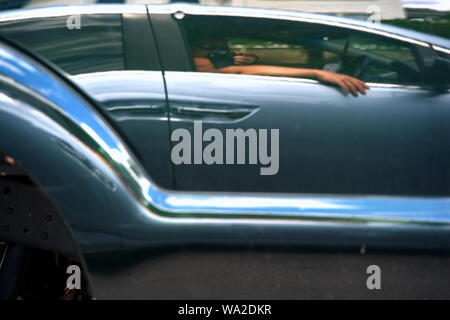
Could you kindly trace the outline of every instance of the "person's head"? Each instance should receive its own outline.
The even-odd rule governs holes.
[[[225,38],[204,36],[195,39],[191,42],[192,48],[192,53],[194,57],[206,57],[212,52],[219,50],[229,50],[228,44]]]

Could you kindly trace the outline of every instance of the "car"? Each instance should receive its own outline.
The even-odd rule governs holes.
[[[0,151],[3,156],[0,237],[7,245],[0,274],[4,297],[29,296],[33,290],[18,283],[22,274],[30,274],[24,256],[36,254],[36,268],[43,271],[44,252],[65,256],[64,266],[77,262],[81,267],[88,290],[81,295],[98,298],[297,298],[450,297],[450,276],[448,272],[450,239],[449,159],[449,90],[450,40],[393,27],[337,17],[271,10],[174,4],[168,5],[117,5],[67,6],[13,11],[0,14],[0,36],[4,39],[0,48]],[[257,75],[197,72],[192,47],[196,37],[222,39],[232,51],[246,50],[257,56],[261,64],[298,68],[331,70],[361,79],[371,87],[366,95],[356,97],[344,94],[339,88],[310,79]],[[224,153],[237,155],[236,163],[206,162],[206,132],[217,138],[241,134],[242,142]],[[388,291],[369,290],[365,285],[366,268],[374,264],[381,265],[389,280]],[[173,161],[173,151],[178,145],[174,132],[195,138],[191,163]],[[279,152],[277,170],[262,175],[268,160],[267,151]],[[4,275],[13,270],[17,278]],[[408,282],[408,289],[398,281]]]

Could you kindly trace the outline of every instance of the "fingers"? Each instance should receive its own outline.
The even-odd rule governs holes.
[[[366,90],[370,88],[367,84],[360,80],[350,76],[320,70],[316,75],[317,79],[320,81],[330,83],[337,85],[347,94],[351,93],[352,95],[356,96],[360,93],[364,95],[366,94]]]
[[[355,85],[358,91],[364,95],[366,94],[366,89],[369,89],[369,86],[364,82],[358,79],[352,79],[355,81]]]
[[[344,80],[341,80],[337,82],[337,83],[346,94],[349,94],[350,93],[350,89],[347,84]]]
[[[345,79],[344,81],[347,85],[350,91],[355,97],[358,96],[358,91],[356,87],[356,86],[352,80],[353,79]]]
[[[366,89],[370,88],[362,81],[358,79],[350,77],[346,77],[342,81],[345,85],[345,89],[343,90],[347,93],[352,93],[355,97],[359,95],[357,94],[360,93],[364,95],[366,94]]]

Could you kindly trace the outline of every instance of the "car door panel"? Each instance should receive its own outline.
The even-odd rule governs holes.
[[[367,96],[354,97],[344,95],[336,88],[306,80],[270,77],[191,73],[165,72],[172,118],[171,129],[186,128],[192,131],[194,119],[179,116],[176,109],[185,104],[206,108],[219,104],[227,105],[232,109],[247,105],[252,106],[256,112],[231,122],[202,118],[204,131],[210,128],[218,128],[225,136],[225,130],[232,128],[280,129],[280,171],[274,176],[260,176],[258,165],[180,165],[175,167],[178,188],[195,190],[320,193],[381,194],[435,194],[442,191],[443,186],[435,183],[441,169],[430,166],[430,160],[436,156],[435,139],[430,118],[431,114],[427,102],[430,95],[426,90],[410,88],[392,88],[374,85]]]
[[[273,175],[260,175],[261,164],[231,164],[179,164],[174,167],[177,188],[181,190],[327,194],[444,196],[448,194],[448,173],[441,160],[443,152],[439,137],[440,131],[435,120],[436,114],[429,108],[429,102],[432,98],[438,105],[446,105],[450,97],[448,93],[436,92],[420,86],[383,83],[372,83],[367,95],[356,97],[346,95],[338,88],[312,80],[276,77],[186,72],[177,65],[168,63],[165,67],[165,78],[170,108],[171,130],[186,129],[194,136],[194,121],[202,121],[203,132],[211,128],[217,128],[225,137],[227,129],[260,130],[279,129],[279,171]],[[214,23],[215,19],[207,15],[175,19],[168,15],[160,27],[170,24],[172,32],[178,31],[178,38],[192,39],[192,34],[185,36],[186,31],[199,30],[188,26],[201,17],[208,16],[204,21]],[[409,43],[393,42],[389,38],[385,45],[398,48],[405,59],[414,59],[415,48]],[[184,60],[191,57],[190,40],[179,40],[176,55],[184,48]],[[330,27],[312,23],[305,26],[309,31],[317,29],[316,35],[333,32]],[[248,30],[235,34],[257,38],[243,16],[236,20],[240,26],[248,26]],[[171,55],[172,48],[164,44],[160,45],[161,55]],[[341,28],[337,35],[353,33]],[[264,21],[254,20],[255,26],[262,26]],[[380,75],[389,72],[387,63]],[[220,29],[220,38],[229,34]],[[383,39],[377,37],[373,40],[383,44]],[[359,34],[370,40],[372,35]],[[275,23],[273,19],[265,23]],[[208,144],[203,141],[202,148]]]

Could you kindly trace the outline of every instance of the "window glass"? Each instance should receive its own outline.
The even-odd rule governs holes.
[[[0,25],[0,33],[50,61],[65,71],[72,75],[95,72],[123,70],[124,66],[121,15],[80,15],[79,25],[68,23],[68,16],[20,20],[9,22],[5,22]]]
[[[292,22],[267,19],[227,17],[189,16],[184,22],[187,37],[194,60],[202,53],[208,52],[208,59],[217,66],[223,67],[237,64],[235,56],[244,55],[254,57],[244,63],[252,64],[298,68],[323,69],[353,76],[367,82],[371,82],[395,84],[420,84],[422,80],[413,50],[409,44],[367,33],[336,27],[310,23]]]

